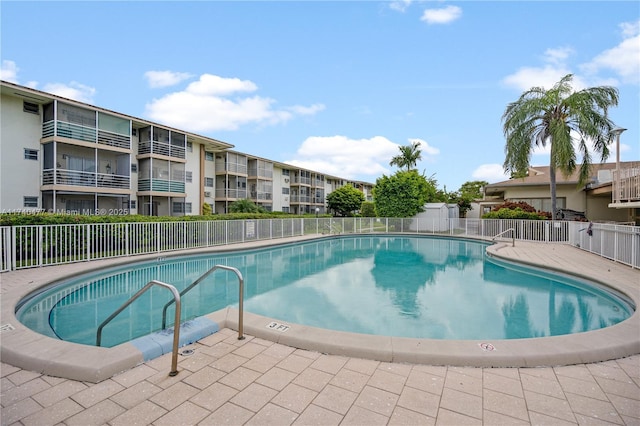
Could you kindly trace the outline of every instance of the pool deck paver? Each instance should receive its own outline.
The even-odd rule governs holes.
[[[96,384],[48,376],[0,363],[0,419],[2,425],[121,425],[142,424],[165,425],[387,425],[510,425],[567,424],[640,425],[640,354],[596,363],[534,368],[481,368],[392,363],[326,354],[294,348],[250,335],[238,341],[237,332],[225,327],[217,333],[181,349],[177,376],[169,377],[171,353],[157,358]],[[628,275],[626,267],[567,246],[526,244],[526,261],[564,269],[568,265],[579,265],[582,274],[602,280],[618,271]],[[501,249],[502,254],[518,259],[525,245],[518,242],[515,249],[507,246]],[[632,285],[640,288],[640,279]]]

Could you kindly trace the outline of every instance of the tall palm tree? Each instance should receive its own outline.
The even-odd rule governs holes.
[[[393,157],[389,163],[391,166],[396,165],[401,169],[406,168],[407,172],[408,171],[415,167],[420,159],[421,161],[421,152],[419,148],[421,142],[417,141],[413,141],[411,145],[399,147],[400,153],[399,155]]]
[[[577,166],[577,157],[573,142],[577,140],[577,147],[582,158],[579,173],[579,185],[585,184],[588,179],[591,160],[587,142],[592,141],[594,152],[599,153],[602,161],[607,160],[609,153],[608,145],[613,141],[612,129],[616,126],[608,117],[608,108],[618,104],[618,89],[608,86],[589,88],[574,92],[571,85],[573,74],[567,74],[549,90],[538,87],[534,87],[523,93],[518,100],[509,104],[502,117],[504,134],[506,138],[504,169],[506,173],[523,174],[528,168],[533,147],[550,145],[550,184],[552,208],[552,220],[556,215],[556,170],[560,170],[566,177],[574,172]]]

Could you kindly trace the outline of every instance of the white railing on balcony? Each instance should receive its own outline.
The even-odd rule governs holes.
[[[129,189],[130,185],[130,177],[121,175],[80,171],[63,169],[47,169],[43,171],[42,185],[66,185],[88,187],[110,188]]]
[[[1,271],[92,260],[216,246],[245,242],[315,234],[363,234],[374,233],[435,235],[492,239],[497,234],[513,228],[516,241],[526,240],[548,243],[566,243],[635,268],[640,268],[640,227],[636,226],[588,223],[514,220],[452,219],[447,220],[387,218],[284,218],[280,219],[163,222],[149,223],[115,223],[0,227]]]
[[[619,171],[613,170],[612,177],[613,175],[613,182],[612,199],[613,203],[622,203],[636,201],[640,201],[640,167],[634,168],[624,168]]]
[[[247,199],[247,189],[215,189],[215,197],[225,199]]]
[[[115,133],[102,130],[98,130],[98,143],[101,144],[114,147],[130,149],[131,147],[131,137],[127,135],[123,135]]]
[[[173,145],[169,143],[165,143],[156,141],[139,141],[138,153],[141,155],[146,154],[154,154],[167,156],[177,158],[184,159],[186,151],[184,147]]]

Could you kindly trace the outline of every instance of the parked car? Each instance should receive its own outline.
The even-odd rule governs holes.
[[[556,218],[562,220],[577,221],[581,221],[586,222],[588,220],[584,212],[568,209],[558,209],[556,213]]]

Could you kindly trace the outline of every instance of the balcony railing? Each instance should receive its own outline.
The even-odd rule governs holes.
[[[90,127],[54,120],[43,123],[43,138],[55,136],[95,143],[97,140],[97,129],[94,127]]]
[[[247,190],[229,189],[216,189],[215,194],[215,198],[230,199],[243,199],[247,198]]]
[[[130,136],[118,134],[102,130],[98,130],[98,143],[100,144],[121,148],[131,149],[131,140]]]
[[[185,158],[185,147],[182,147],[166,143],[154,141],[140,141],[139,146],[138,152],[140,155],[147,154],[154,154],[161,155],[183,159]]]
[[[182,181],[176,181],[172,180],[162,179],[152,178],[154,179],[139,179],[138,184],[138,191],[149,191],[164,192],[185,193],[185,183]]]
[[[42,185],[66,185],[86,187],[114,188],[123,189],[130,189],[130,177],[121,175],[110,174],[60,169],[45,169],[43,173]]]
[[[619,176],[617,170],[613,170],[613,182],[612,199],[613,203],[622,203],[636,201],[640,201],[640,168],[636,167],[637,168],[625,168],[619,170]]]

